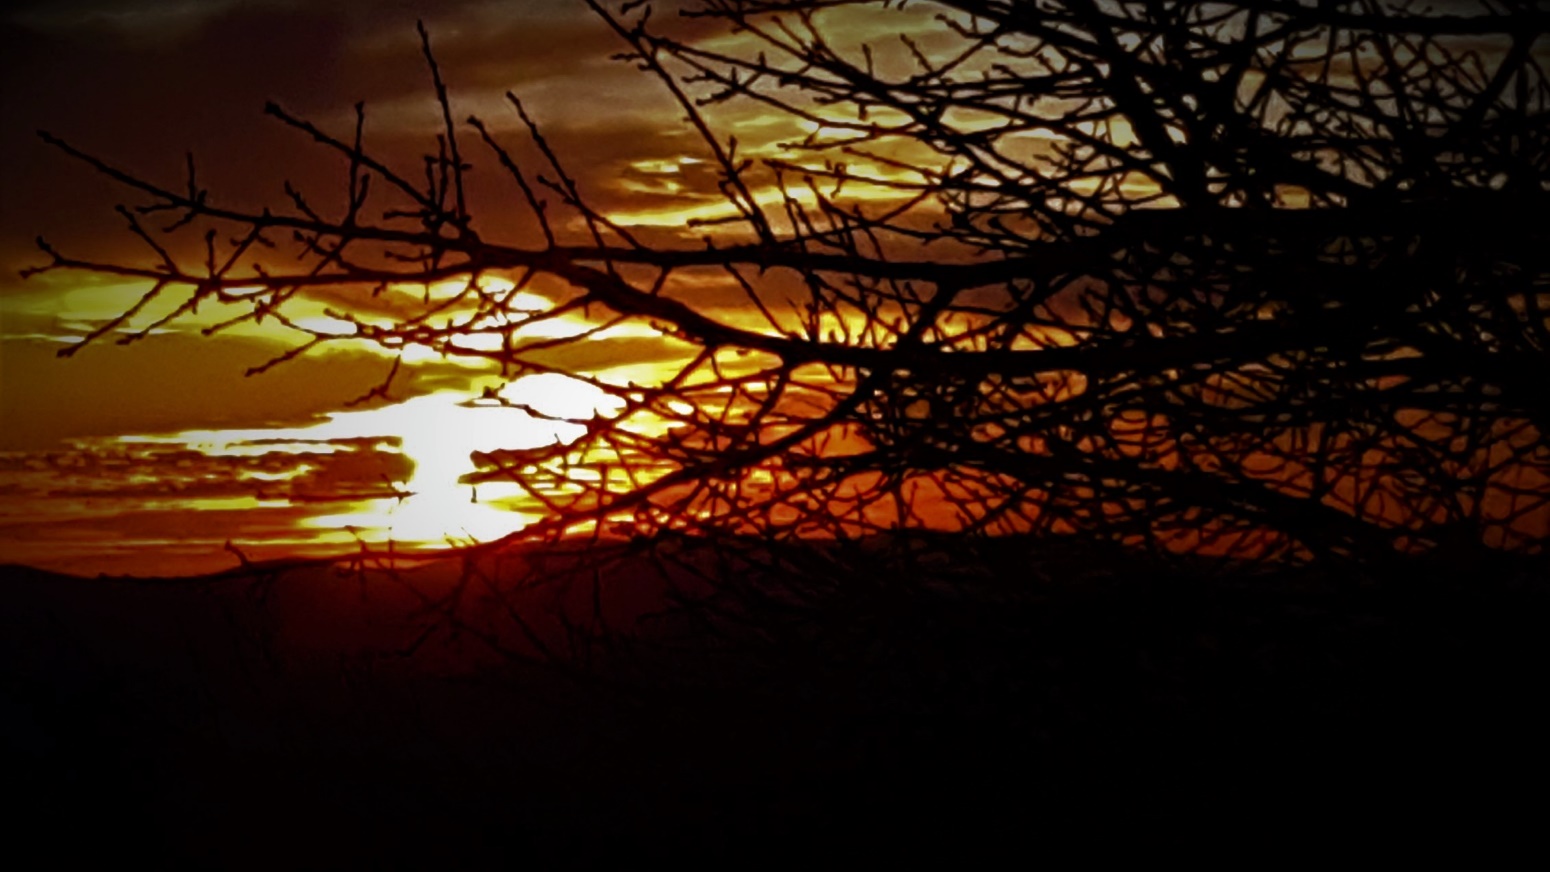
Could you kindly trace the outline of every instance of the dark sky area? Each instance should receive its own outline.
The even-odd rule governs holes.
[[[42,231],[62,242],[95,237],[118,222],[106,208],[123,195],[44,146],[33,133],[41,127],[136,171],[176,180],[186,151],[194,151],[211,189],[231,199],[272,202],[281,180],[338,182],[334,166],[302,137],[261,115],[268,99],[337,133],[348,129],[354,102],[367,102],[370,144],[392,151],[405,138],[419,151],[439,124],[415,30],[417,16],[426,21],[461,115],[476,111],[500,129],[516,122],[501,101],[504,90],[516,89],[579,164],[591,166],[625,141],[640,149],[642,128],[659,127],[665,99],[630,68],[607,60],[618,40],[579,3],[549,2],[332,2],[143,0],[139,2],[43,3],[11,9],[0,21],[0,56],[4,57],[0,175],[0,262],[9,268],[31,258],[33,236]],[[565,137],[568,128],[586,130],[587,136]]]

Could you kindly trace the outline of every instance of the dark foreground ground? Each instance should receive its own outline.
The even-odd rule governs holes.
[[[1550,664],[1550,587],[1538,567],[1453,562],[1433,581],[1408,568],[1358,582],[1308,574],[1237,580],[1137,564],[1100,567],[1091,555],[1063,566],[1009,559],[972,583],[928,584],[941,570],[854,572],[842,586],[700,608],[700,620],[636,621],[639,646],[576,645],[576,625],[603,616],[613,638],[659,594],[642,562],[625,561],[597,577],[610,591],[636,585],[647,592],[623,606],[594,603],[589,592],[503,589],[499,566],[470,579],[449,563],[394,576],[311,567],[196,581],[81,580],[8,567],[0,610],[0,713],[8,848],[30,868],[154,858],[160,868],[386,868],[535,867],[594,862],[631,866],[660,855],[677,867],[824,867],[934,858],[961,869],[1118,853],[1259,861],[1312,852],[1329,860],[1460,851],[1475,861],[1510,852],[1543,861],[1550,751],[1546,666]]]

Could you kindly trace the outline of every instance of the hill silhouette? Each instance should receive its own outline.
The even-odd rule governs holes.
[[[929,566],[913,577],[851,571],[825,591],[814,574],[766,579],[761,610],[674,609],[648,558],[619,559],[602,579],[606,591],[634,591],[627,604],[590,602],[595,572],[543,589],[487,564],[475,583],[457,560],[396,573],[319,565],[190,580],[82,579],[7,567],[0,621],[8,772],[26,822],[12,832],[55,857],[94,860],[130,854],[207,867],[256,868],[279,862],[332,868],[454,863],[582,863],[674,856],[689,866],[773,862],[834,849],[878,859],[935,855],[970,862],[1009,848],[1049,857],[1138,847],[1274,854],[1285,838],[1314,850],[1342,845],[1473,846],[1483,832],[1501,850],[1532,841],[1532,807],[1501,786],[1547,771],[1537,687],[1550,651],[1542,630],[1550,598],[1542,572],[1351,586],[1303,574],[1243,581],[1208,572],[1155,571],[1095,554],[1024,554],[980,573],[980,586],[932,586]],[[43,822],[91,821],[93,839],[51,844]],[[506,555],[505,565],[574,562],[574,553]],[[602,610],[613,618],[606,639],[585,629]],[[770,605],[804,592],[798,613]],[[714,557],[683,545],[685,563]]]

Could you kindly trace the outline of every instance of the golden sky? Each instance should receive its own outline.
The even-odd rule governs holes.
[[[131,193],[41,142],[35,131],[47,130],[81,149],[148,178],[178,185],[186,152],[194,155],[201,183],[223,204],[253,208],[286,204],[286,182],[325,209],[344,201],[345,164],[262,112],[267,100],[341,137],[353,130],[355,103],[365,102],[365,146],[391,166],[414,168],[442,128],[414,22],[423,18],[452,97],[453,117],[480,116],[521,161],[538,157],[504,95],[519,95],[594,207],[647,235],[693,239],[684,222],[731,212],[715,188],[709,155],[660,81],[610,57],[623,44],[582,2],[409,2],[223,0],[53,0],[11,6],[0,20],[0,255],[0,453],[10,452],[0,470],[0,559],[36,560],[37,541],[50,538],[34,498],[54,495],[63,520],[99,491],[151,493],[179,477],[143,451],[114,467],[97,463],[122,438],[154,440],[190,431],[277,432],[311,426],[322,441],[356,427],[345,404],[381,382],[394,357],[369,344],[333,343],[257,375],[246,374],[307,337],[274,324],[246,324],[212,339],[199,331],[236,313],[208,306],[125,346],[111,341],[173,309],[186,295],[174,288],[124,328],[64,359],[58,353],[134,304],[146,285],[82,272],[52,272],[23,281],[17,272],[46,260],[32,241],[40,234],[65,253],[138,266],[154,256],[125,229],[113,207],[137,202]],[[685,353],[648,329],[626,327],[550,355],[552,366],[624,378],[648,377],[654,365]],[[503,382],[490,365],[419,348],[404,355],[391,398],[408,409],[418,397],[440,396],[441,408]],[[538,233],[492,156],[468,144],[470,210],[485,238],[536,245]],[[746,103],[711,112],[719,134],[738,137],[743,156],[768,156],[817,127]],[[379,296],[323,290],[296,300],[287,312],[313,327],[329,323],[328,309],[387,320],[417,309],[423,288],[394,288]],[[189,512],[217,507],[213,491],[202,504],[179,504],[151,517],[152,499],[116,515],[148,530],[221,526]],[[376,465],[356,463],[344,484],[364,490],[412,477],[382,446],[351,444],[346,454],[376,457]],[[659,4],[657,18],[686,40],[724,49],[737,40]],[[688,291],[723,319],[743,319],[725,279]],[[179,492],[250,480],[218,460],[204,463],[203,483],[177,485]],[[867,40],[870,22],[841,11],[825,20],[831,37]],[[890,16],[888,36],[914,28],[927,48],[940,34],[927,15]],[[262,473],[299,487],[321,467],[342,468],[338,457]],[[441,431],[457,475],[468,457],[451,413]],[[536,308],[567,293],[563,287],[538,283],[529,290]],[[415,463],[423,470],[438,468],[421,438]],[[354,437],[385,435],[370,429],[400,426],[382,416]],[[139,467],[136,492],[125,475]],[[278,528],[296,519],[275,515]]]
[[[261,114],[269,98],[326,127],[348,124],[354,101],[368,102],[368,142],[388,155],[414,157],[436,117],[409,4],[376,3],[153,2],[49,4],[9,11],[4,20],[4,128],[0,135],[0,332],[5,336],[0,381],[1,448],[37,448],[69,436],[300,422],[363,392],[382,377],[381,358],[363,350],[318,355],[234,385],[241,374],[299,337],[266,330],[213,343],[196,334],[203,319],[189,319],[130,348],[103,343],[67,361],[54,358],[60,342],[119,312],[138,296],[140,288],[77,273],[20,281],[15,272],[40,258],[31,240],[40,233],[68,250],[138,263],[145,255],[111,209],[126,193],[40,143],[32,131],[44,127],[123,166],[163,177],[191,150],[215,195],[230,203],[276,203],[286,180],[323,198],[340,185],[340,167],[301,137]],[[428,19],[445,72],[468,111],[478,111],[506,88],[521,88],[579,165],[597,169],[598,178],[624,177],[632,162],[672,155],[672,137],[643,135],[653,122],[637,107],[659,105],[629,73],[607,64],[610,36],[583,8],[551,3],[438,3]],[[405,387],[444,385],[460,368],[425,360]],[[619,184],[601,184],[597,195],[622,192]],[[499,219],[499,200],[480,211]]]
[[[708,151],[660,80],[612,57],[624,44],[581,0],[331,0],[27,0],[0,13],[0,437],[0,561],[40,561],[104,530],[131,544],[180,549],[190,568],[207,568],[224,539],[260,539],[297,551],[296,529],[368,528],[393,512],[398,536],[426,541],[497,536],[538,507],[486,486],[482,499],[509,517],[464,507],[458,480],[472,471],[468,453],[558,439],[564,426],[512,420],[466,399],[508,388],[582,415],[602,398],[548,381],[508,385],[490,363],[420,347],[396,353],[362,342],[337,341],[271,369],[263,365],[308,338],[273,322],[243,324],[212,339],[200,331],[241,311],[209,305],[126,345],[112,341],[176,308],[188,292],[173,288],[124,328],[64,359],[59,354],[134,304],[146,287],[123,278],[53,271],[24,281],[17,271],[47,262],[32,240],[40,235],[69,256],[146,266],[155,259],[113,210],[134,195],[38,139],[44,129],[119,167],[171,187],[182,185],[185,152],[195,156],[200,182],[221,205],[252,210],[287,206],[286,183],[327,214],[339,214],[346,196],[347,162],[263,113],[266,100],[344,140],[353,133],[356,103],[364,103],[366,150],[411,179],[442,125],[414,24],[423,18],[450,93],[453,119],[477,115],[525,167],[540,159],[504,94],[518,94],[595,209],[651,240],[695,247],[702,232],[686,222],[729,216]],[[946,57],[955,35],[935,17],[943,8],[915,2],[904,11],[840,8],[821,13],[821,32],[843,53],[870,43],[880,73],[910,62],[898,37],[906,34],[925,54]],[[686,354],[686,348],[638,323],[550,352],[544,364],[610,381],[646,380]],[[465,126],[469,208],[484,239],[533,247],[542,240],[515,187]],[[286,314],[311,329],[349,328],[335,316],[392,321],[420,312],[428,300],[459,292],[455,283],[434,288],[391,287],[377,296],[342,287],[297,295]],[[744,101],[706,110],[719,137],[736,137],[743,157],[792,156],[791,142],[843,133]],[[670,291],[725,322],[762,326],[729,277],[685,274]],[[686,43],[735,53],[747,36],[674,15],[676,2],[657,2],[654,22]],[[551,276],[524,288],[517,307],[545,308],[571,292]],[[397,358],[391,401],[347,406],[382,381]],[[527,335],[540,338],[585,328],[569,315]],[[849,186],[852,199],[898,198],[898,191]],[[897,169],[858,159],[864,173],[906,179]],[[405,487],[427,495],[406,509],[394,497]],[[1018,146],[1037,156],[1048,140],[1032,135]],[[310,539],[336,549],[354,533]],[[780,193],[765,186],[754,199],[772,206]],[[453,516],[448,530],[424,525],[432,517]],[[179,257],[198,236],[168,242]],[[950,122],[964,130],[986,121],[966,116]],[[73,522],[97,517],[96,532]],[[485,336],[459,340],[474,351]],[[891,156],[919,161],[920,150]]]
[[[480,116],[522,156],[519,123],[503,95],[509,89],[521,96],[596,207],[628,224],[679,229],[687,219],[726,215],[704,149],[659,81],[609,57],[622,43],[580,2],[355,2],[82,0],[24,4],[0,16],[0,54],[6,66],[0,99],[7,122],[0,130],[0,329],[5,341],[0,367],[0,448],[39,448],[63,438],[191,427],[297,423],[358,395],[381,377],[380,356],[362,349],[333,351],[297,361],[232,389],[234,377],[300,337],[263,329],[211,343],[196,333],[219,315],[181,319],[163,333],[126,348],[103,343],[65,361],[53,357],[60,346],[136,300],[140,286],[78,273],[52,274],[22,282],[16,272],[43,259],[32,240],[41,233],[62,250],[98,259],[142,264],[149,252],[125,230],[113,207],[130,194],[39,141],[33,131],[44,128],[119,166],[175,184],[187,151],[196,157],[200,180],[225,204],[253,206],[284,204],[287,181],[323,204],[342,195],[344,166],[305,138],[262,114],[267,99],[340,136],[352,129],[354,102],[366,102],[366,146],[396,165],[413,167],[441,126],[415,30],[416,15],[424,17],[453,97],[454,117]],[[476,167],[470,178],[471,208],[487,238],[535,242],[534,228],[495,162],[464,144]],[[798,122],[744,103],[714,116],[720,133],[739,137],[745,155],[768,154],[811,131]],[[448,387],[466,373],[456,365],[426,358],[415,362],[410,391]],[[649,340],[638,336],[597,347],[602,362],[652,356]],[[728,38],[690,20],[673,21],[669,9],[657,13],[681,34],[723,47]],[[931,41],[929,16],[892,17],[890,29],[912,19]],[[866,23],[837,16],[833,30],[865,33]]]

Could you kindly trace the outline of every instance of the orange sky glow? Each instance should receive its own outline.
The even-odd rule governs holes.
[[[240,306],[207,305],[160,324],[188,298],[188,289],[170,288],[128,321],[67,360],[58,355],[136,304],[148,284],[73,271],[18,281],[17,270],[38,263],[32,236],[129,264],[144,260],[111,208],[125,195],[30,137],[33,127],[54,130],[120,164],[155,176],[186,149],[195,153],[213,191],[244,203],[273,202],[285,180],[319,191],[338,186],[339,167],[261,114],[263,99],[273,99],[329,130],[349,125],[354,100],[367,104],[367,145],[391,156],[411,154],[438,131],[439,118],[414,31],[414,9],[364,4],[217,3],[196,7],[146,0],[142,3],[37,5],[4,15],[6,114],[25,121],[6,128],[0,291],[0,560],[77,572],[203,572],[235,564],[228,540],[255,557],[328,554],[392,542],[409,550],[497,538],[543,516],[543,507],[508,484],[470,481],[476,453],[573,439],[576,424],[531,417],[511,401],[566,419],[608,412],[612,398],[586,383],[555,374],[507,378],[476,353],[508,341],[542,341],[599,327],[578,313],[513,329],[454,305],[443,314],[466,329],[450,341],[388,349],[367,341],[340,340],[268,369],[264,364],[310,337],[275,321],[241,323],[212,338],[200,332],[235,316]],[[501,95],[510,88],[522,95],[593,201],[617,224],[662,240],[695,240],[734,211],[716,191],[706,155],[659,82],[608,58],[616,39],[580,3],[439,3],[426,19],[458,113],[481,115],[496,132],[515,137],[517,123]],[[557,369],[612,385],[647,384],[674,374],[692,350],[640,324],[622,324],[544,358]],[[463,284],[455,280],[428,287],[392,287],[370,296],[343,288],[296,296],[283,309],[292,325],[326,333],[354,330],[336,315],[387,322],[457,296]],[[736,103],[711,115],[749,157],[791,157],[790,143],[846,132]],[[470,209],[495,232],[520,240],[534,236],[488,168],[475,167]],[[726,322],[769,331],[724,276],[682,280],[668,291],[702,302]],[[536,281],[517,292],[511,311],[541,313],[567,294],[563,286]],[[903,23],[928,49],[946,36],[925,12],[890,20],[891,36]],[[859,42],[870,38],[868,23],[841,10],[826,19],[835,33]],[[853,186],[846,196],[863,201],[899,201],[900,190]],[[379,383],[398,360],[389,399],[348,406]],[[898,168],[877,164],[863,168],[880,178],[908,179]],[[754,192],[762,206],[775,206],[782,194],[769,184]],[[738,38],[707,32],[704,44],[722,49]],[[501,278],[485,276],[485,290],[502,293]]]
[[[610,56],[622,46],[584,2],[457,0],[446,3],[120,0],[36,1],[0,14],[0,116],[15,120],[0,131],[0,560],[80,573],[186,574],[228,569],[240,560],[347,554],[363,546],[415,553],[499,538],[543,520],[569,487],[562,475],[528,490],[498,475],[502,454],[577,440],[596,415],[657,436],[676,426],[667,411],[625,410],[628,391],[694,373],[702,363],[732,374],[759,372],[760,355],[720,355],[691,366],[699,349],[641,318],[615,323],[601,306],[569,308],[578,292],[554,275],[495,270],[423,284],[323,285],[289,294],[269,318],[243,320],[266,292],[240,286],[188,310],[193,290],[169,285],[121,322],[151,286],[131,276],[62,271],[18,277],[43,259],[33,238],[97,261],[140,266],[154,259],[113,208],[130,194],[34,136],[42,128],[130,172],[176,186],[186,151],[197,158],[200,182],[232,209],[286,205],[288,184],[331,213],[346,199],[347,162],[263,114],[266,100],[336,136],[348,138],[361,102],[365,148],[391,166],[414,166],[443,127],[414,24],[423,15],[457,117],[477,116],[529,166],[541,157],[504,94],[518,94],[596,212],[645,243],[688,250],[744,233],[704,143],[660,80]],[[877,181],[836,188],[820,174],[828,154],[812,148],[853,135],[844,115],[813,103],[804,118],[746,99],[707,107],[704,117],[720,136],[737,138],[739,158],[799,164],[819,172],[812,182],[759,173],[750,196],[779,224],[786,200],[812,207],[822,194],[874,211],[911,201],[938,157],[923,143],[884,138],[849,156],[849,171]],[[772,270],[750,291],[724,270],[676,269],[660,292],[730,326],[759,333],[797,333],[799,278]],[[931,4],[918,2],[878,20],[875,10],[840,7],[820,13],[819,27],[841,53],[876,46],[868,59],[882,75],[908,68],[911,50],[949,57],[958,38]],[[493,157],[469,148],[468,206],[484,238],[531,248],[542,244],[540,229]],[[736,52],[754,38],[673,16],[671,1],[656,16],[688,46]],[[1124,176],[1113,187],[1141,208],[1174,206],[1149,178]],[[1054,135],[1037,129],[1008,135],[998,147],[1025,156],[1048,155]],[[921,481],[921,511],[940,511],[960,483]],[[1031,326],[1017,348],[1070,345],[1072,333]],[[420,323],[419,338],[369,339],[374,326]],[[1265,474],[1296,488],[1302,472],[1267,454]],[[253,269],[295,270],[288,253],[256,254]],[[1334,482],[1329,499],[1359,505],[1360,481]],[[962,131],[984,130],[995,117],[965,112],[950,122]],[[494,357],[523,348],[528,370],[512,374]],[[1307,206],[1306,190],[1278,190],[1278,208]],[[939,247],[911,257],[955,261],[973,253]],[[1101,132],[1120,148],[1134,135],[1117,121]],[[837,316],[818,328],[847,335],[861,323]],[[573,215],[557,229],[585,239],[585,222]],[[1113,420],[1116,440],[1150,422]],[[932,221],[941,207],[926,201],[909,220]],[[316,336],[329,340],[292,355]]]

